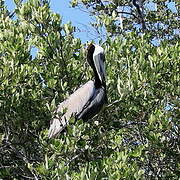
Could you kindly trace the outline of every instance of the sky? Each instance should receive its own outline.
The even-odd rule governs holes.
[[[55,0],[51,0],[50,5],[52,10],[62,16],[63,23],[68,23],[66,22],[71,21],[73,25],[79,28],[79,31],[77,28],[77,32],[73,35],[76,35],[74,36],[80,38],[83,43],[84,41],[84,43],[91,40],[94,40],[95,36],[95,33],[94,35],[87,32],[91,29],[90,24],[91,20],[92,22],[92,17],[90,17],[88,13],[78,9],[72,8],[70,6],[70,0],[61,0],[59,1]],[[13,10],[15,6],[13,0],[5,0],[5,2],[9,10]],[[93,33],[93,30],[92,31]]]
[[[91,20],[92,22],[92,17],[89,16],[88,12],[85,12],[76,8],[74,8],[70,7],[70,5],[69,0],[60,0],[57,4],[57,0],[51,0],[51,6],[52,10],[61,15],[62,17],[63,23],[68,23],[66,22],[71,21],[72,23],[75,27],[79,27],[79,31],[77,28],[77,32],[75,34],[76,37],[80,37],[80,39],[84,42],[85,42],[92,38],[88,32],[91,29],[90,24]]]

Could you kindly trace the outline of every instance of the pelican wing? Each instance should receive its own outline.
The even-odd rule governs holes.
[[[51,138],[55,136],[61,132],[67,125],[69,122],[70,117],[73,115],[79,114],[90,99],[93,97],[95,90],[94,82],[92,81],[88,81],[88,82],[78,89],[72,94],[69,96],[70,97],[58,105],[57,109],[55,112],[55,117],[52,119],[49,130],[49,135],[48,133],[49,138]],[[60,114],[63,114],[61,117]]]
[[[84,107],[81,113],[79,114],[78,115],[78,119],[81,119],[86,120],[91,118],[100,111],[106,101],[106,92],[105,88],[99,88],[95,90],[94,94],[91,99],[91,100],[87,102],[87,103]]]

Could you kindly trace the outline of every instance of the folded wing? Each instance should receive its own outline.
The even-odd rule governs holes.
[[[71,95],[69,96],[70,97],[58,105],[57,109],[55,112],[55,116],[52,120],[50,126],[48,137],[51,138],[57,135],[58,134],[68,125],[70,117],[74,115],[78,114],[83,111],[83,109],[88,102],[93,96],[95,92],[95,88],[94,83],[93,81],[89,81],[77,90]],[[62,116],[59,115],[62,114]]]

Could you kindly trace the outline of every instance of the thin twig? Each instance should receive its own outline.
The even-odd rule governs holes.
[[[124,11],[118,11],[117,13],[125,14],[130,15],[131,15],[135,18],[137,18],[137,16],[135,14]]]
[[[104,108],[109,108],[110,107],[117,103],[121,102],[121,100],[116,100],[110,104],[109,104]]]
[[[83,151],[84,152],[80,152],[80,153],[76,155],[66,163],[65,162],[65,166],[69,165],[69,164],[80,156],[85,152]]]

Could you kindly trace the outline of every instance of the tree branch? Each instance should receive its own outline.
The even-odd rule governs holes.
[[[139,17],[140,23],[141,21],[143,32],[146,28],[145,21],[144,20],[142,12],[140,9],[140,7],[138,3],[137,5],[137,0],[132,0],[133,5],[136,7]]]

